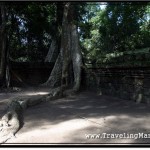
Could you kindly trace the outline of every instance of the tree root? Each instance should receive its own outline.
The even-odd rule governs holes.
[[[74,90],[62,90],[62,87],[57,87],[59,88],[51,89],[49,93],[49,94],[43,96],[43,95],[26,96],[22,96],[14,98],[11,101],[8,105],[8,107],[6,110],[6,112],[1,119],[0,124],[0,142],[1,144],[4,143],[8,140],[15,136],[16,133],[22,128],[24,123],[23,122],[23,112],[29,107],[40,104],[41,103],[53,100],[66,96],[74,95],[77,92]]]
[[[8,105],[8,109],[7,107],[6,112],[4,115],[1,119],[0,124],[0,143],[4,143],[8,140],[15,136],[15,135],[23,126],[23,113],[27,108],[44,102],[57,99],[61,97],[61,87],[53,89],[49,92],[49,94],[43,96],[43,95],[28,96],[20,97],[13,98],[9,104]]]
[[[23,110],[21,106],[18,101],[13,100],[9,105],[7,109],[7,110],[6,114],[2,117],[0,125],[1,126],[0,129],[0,143],[4,143],[5,142],[13,136],[15,136],[16,133],[20,128],[22,124],[23,114]]]

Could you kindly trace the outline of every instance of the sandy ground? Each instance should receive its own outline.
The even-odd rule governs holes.
[[[24,125],[19,131],[16,135],[16,138],[13,138],[7,141],[6,144],[17,144],[21,143],[26,144],[32,143],[63,144],[74,144],[83,144],[88,143],[107,144],[111,143],[112,144],[116,143],[118,144],[125,143],[129,144],[138,143],[150,143],[150,107],[145,104],[137,104],[134,102],[115,98],[102,95],[102,96],[96,94],[88,91],[86,91],[74,96],[60,99],[48,102],[28,108],[24,113]],[[7,103],[10,98],[19,96],[30,95],[42,94],[47,94],[48,89],[31,89],[20,92],[8,93],[0,93],[0,115],[2,115]]]

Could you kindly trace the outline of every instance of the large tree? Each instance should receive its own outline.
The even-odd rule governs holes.
[[[106,61],[110,59],[106,57],[107,52],[108,53],[133,51],[140,48],[149,47],[149,34],[149,24],[150,26],[149,17],[149,3],[147,2],[140,3],[138,2],[109,2],[105,3],[105,7],[101,7],[104,5],[94,5],[94,4],[85,6],[90,10],[93,10],[93,8],[95,13],[88,11],[89,13],[90,14],[82,17],[86,19],[83,21],[87,24],[83,24],[83,27],[84,31],[89,31],[87,32],[83,32],[82,44],[84,48],[84,53],[85,59],[89,62],[96,62],[105,64]]]
[[[46,84],[47,86],[47,84],[52,88],[47,96],[41,96],[25,98],[14,99],[10,104],[5,115],[3,116],[1,121],[0,124],[0,142],[3,142],[2,143],[6,141],[14,135],[20,128],[22,124],[22,118],[23,110],[30,106],[37,104],[41,102],[53,99],[62,96],[74,93],[80,90],[81,78],[82,59],[81,50],[79,44],[79,39],[77,30],[76,19],[75,5],[73,3],[67,2],[68,3],[64,3],[62,26],[61,40],[59,53],[56,60],[54,67]],[[60,40],[56,40],[57,43]],[[53,49],[56,50],[58,49]]]
[[[64,87],[60,89],[65,89],[69,87],[73,87],[73,91],[78,91],[80,87],[81,79],[81,75],[82,59],[81,50],[79,44],[79,39],[77,30],[76,19],[77,18],[76,16],[75,5],[69,2],[64,4],[64,9],[62,25],[61,41],[59,53],[57,58],[53,69],[49,78],[45,84],[43,85],[47,85],[51,87],[59,86]],[[53,53],[57,50],[55,46],[55,49],[52,42],[52,46],[51,50],[53,50]]]

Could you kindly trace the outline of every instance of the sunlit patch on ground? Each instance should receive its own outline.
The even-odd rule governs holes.
[[[136,104],[135,102],[112,98],[105,96],[98,96],[94,93],[84,92],[72,97],[64,98],[49,102],[38,105],[32,107],[27,109],[24,114],[24,125],[21,129],[16,135],[17,138],[12,139],[7,141],[7,143],[53,143],[57,144],[62,143],[130,143],[149,143],[149,139],[144,139],[140,138],[136,139],[132,138],[87,138],[86,135],[91,134],[97,135],[105,133],[110,134],[121,134],[125,133],[132,134],[145,133],[149,133],[150,128],[149,125],[150,124],[149,117],[150,111],[149,107],[145,104]],[[1,112],[3,106],[6,106],[4,102],[9,100],[9,98],[17,96],[22,96],[43,95],[48,94],[48,89],[44,91],[45,90],[29,90],[21,93],[5,94],[0,96],[1,100],[0,110]]]
[[[25,95],[46,95],[50,92],[30,92]]]

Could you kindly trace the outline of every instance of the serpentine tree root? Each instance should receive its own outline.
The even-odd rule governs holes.
[[[27,108],[41,103],[44,102],[56,99],[61,97],[61,88],[54,88],[56,89],[52,89],[50,93],[46,95],[37,95],[31,96],[17,97],[12,99],[8,106],[6,110],[6,112],[3,116],[0,121],[0,144],[5,143],[5,142],[13,137],[15,137],[15,135],[23,126],[23,113]]]

